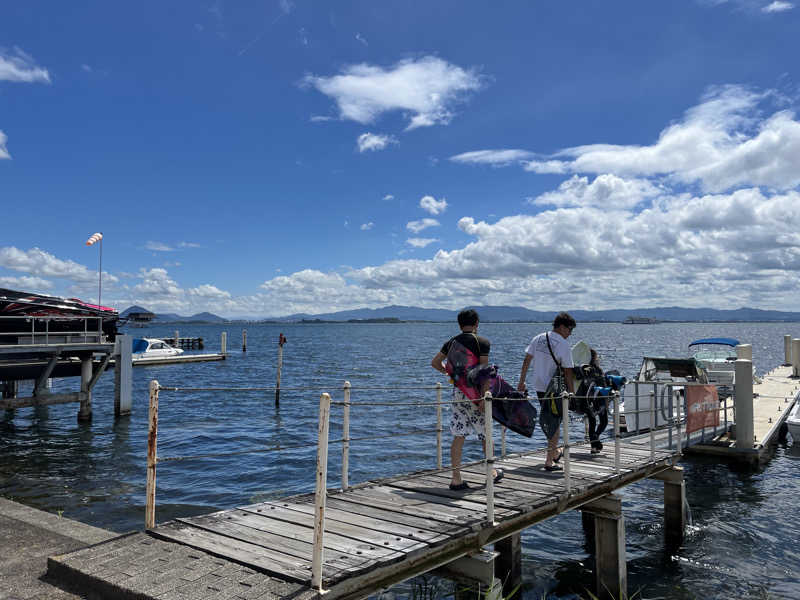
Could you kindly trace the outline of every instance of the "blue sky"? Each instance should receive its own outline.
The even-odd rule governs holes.
[[[224,316],[271,316],[398,304],[451,308],[472,304],[520,305],[535,309],[681,306],[754,307],[795,310],[800,266],[800,77],[800,8],[787,0],[676,0],[668,2],[334,2],[216,0],[212,2],[46,2],[4,3],[0,9],[0,196],[4,225],[0,239],[0,286],[96,300],[98,251],[83,244],[91,233],[103,231],[103,303],[123,309],[132,304],[185,314],[208,310]]]

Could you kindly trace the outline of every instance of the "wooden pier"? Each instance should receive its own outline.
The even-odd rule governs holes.
[[[647,477],[662,478],[667,486],[682,485],[682,471],[673,467],[678,454],[660,449],[653,458],[649,451],[620,442],[621,473],[614,472],[615,443],[608,443],[604,454],[592,455],[587,447],[575,447],[571,454],[571,486],[567,492],[564,473],[544,471],[544,450],[511,455],[494,463],[506,471],[503,480],[493,485],[494,521],[487,520],[487,499],[483,465],[463,468],[462,476],[471,486],[465,493],[448,490],[449,472],[433,470],[360,484],[345,490],[328,490],[325,521],[323,581],[324,598],[363,598],[392,584],[480,552],[485,545],[518,535],[523,529],[568,510],[581,509],[596,518],[597,542],[602,548],[597,560],[612,560],[611,571],[618,573],[617,586],[624,585],[624,543],[619,557],[619,535],[624,541],[624,522],[619,498],[611,492]],[[315,496],[311,494],[242,507],[202,516],[172,520],[147,531],[151,545],[161,541],[195,549],[248,569],[251,576],[260,572],[262,582],[281,583],[292,591],[285,598],[323,598],[312,586],[312,567],[315,518]],[[173,571],[172,585],[152,586],[149,578],[139,577],[141,562],[153,559],[142,551],[142,536],[123,537],[50,560],[50,571],[81,589],[140,598],[161,600],[190,582]],[[160,572],[183,568],[166,560],[158,566]],[[682,523],[666,523],[665,530],[682,527]],[[676,514],[674,510],[665,512],[670,519]]]

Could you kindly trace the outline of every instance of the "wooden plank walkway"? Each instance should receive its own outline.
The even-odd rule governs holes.
[[[328,492],[324,549],[323,586],[327,591],[326,598],[362,598],[379,589],[447,563],[545,519],[605,495],[614,490],[672,467],[676,453],[659,449],[652,458],[650,451],[626,443],[620,443],[620,475],[615,474],[613,441],[606,444],[604,454],[592,455],[588,446],[575,446],[570,454],[571,490],[566,494],[564,472],[545,472],[543,450],[511,455],[496,462],[506,475],[495,487],[495,523],[487,522],[483,464],[463,468],[462,475],[471,488],[463,493],[450,491],[448,471],[426,471],[358,485],[343,491]],[[148,531],[153,536],[200,550],[269,574],[276,578],[310,587],[314,520],[314,495],[310,494],[200,516],[173,520]]]

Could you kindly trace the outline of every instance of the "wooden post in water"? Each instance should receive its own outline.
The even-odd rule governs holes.
[[[621,497],[612,493],[583,505],[580,509],[585,513],[591,514],[594,518],[596,595],[601,600],[627,600],[627,573],[625,543],[625,528]]]
[[[675,551],[682,543],[686,525],[686,510],[685,485],[682,467],[675,466],[654,476],[654,478],[664,481],[664,539],[667,549]]]
[[[174,335],[174,342],[173,346],[176,348],[180,348],[179,334],[179,330],[175,330]]]
[[[351,385],[349,381],[344,382],[343,396],[344,400],[343,404],[342,439],[342,471],[341,482],[342,490],[346,490],[349,486],[348,478],[349,464],[349,451],[350,439],[349,435],[350,425],[350,407]]]
[[[223,331],[221,334],[221,354],[226,355],[227,353],[227,332]]]
[[[81,361],[80,406],[77,418],[79,422],[84,421],[91,421],[92,417],[92,402],[90,384],[92,377],[93,360],[91,355],[81,357]]]
[[[792,362],[793,370],[792,377],[800,377],[800,339],[793,337],[791,346],[792,348]]]
[[[281,376],[283,357],[283,346],[287,340],[281,332],[279,335],[278,348],[277,371],[276,379],[275,402],[275,406],[278,408],[280,399]]]
[[[518,532],[494,543],[494,551],[500,554],[495,560],[495,575],[499,580],[503,582],[503,598],[511,598],[513,592],[519,594],[519,590],[522,580],[522,556],[521,533]]]
[[[242,333],[242,351],[243,353],[247,351],[247,330],[243,328]]]
[[[158,406],[159,384],[157,380],[151,380],[149,387],[149,423],[147,459],[145,526],[148,530],[155,526],[155,502],[156,480],[157,450],[158,412]]]
[[[740,344],[736,346],[737,358],[744,359],[752,361],[752,344]]]
[[[785,356],[783,366],[792,366],[792,341],[791,336],[787,334],[788,335],[784,335],[784,354]]]
[[[436,387],[436,417],[437,421],[436,430],[437,456],[437,469],[442,469],[443,466],[442,461],[442,386],[441,382],[437,382]]]
[[[753,448],[754,436],[753,409],[753,392],[752,361],[738,358],[735,362],[735,393],[734,397],[736,420],[736,448],[749,450]]]
[[[329,423],[331,400],[329,393],[322,393],[320,399],[318,438],[318,446],[316,470],[316,483],[314,519],[312,567],[311,587],[322,593],[323,589],[322,572],[324,557],[323,553],[324,543],[325,513],[327,488],[327,462],[329,434]]]

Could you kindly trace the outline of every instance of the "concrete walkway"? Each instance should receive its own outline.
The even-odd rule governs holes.
[[[72,600],[84,597],[70,593],[43,579],[47,568],[47,560],[49,556],[71,551],[115,537],[116,533],[100,529],[22,505],[0,497],[0,557],[0,600]]]

